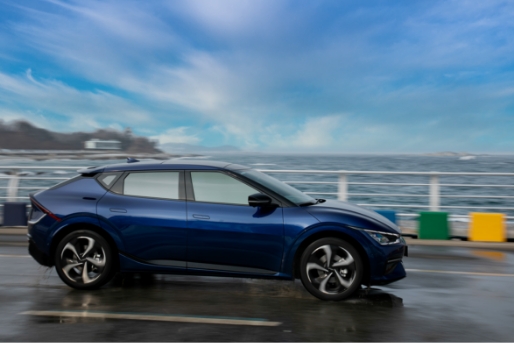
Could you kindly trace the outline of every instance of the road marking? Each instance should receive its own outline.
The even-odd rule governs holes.
[[[0,257],[9,257],[24,258],[31,257],[30,255],[26,255],[12,254],[0,254]]]
[[[450,274],[465,275],[486,276],[507,277],[514,277],[514,274],[489,273],[477,272],[469,272],[455,271],[433,270],[410,269],[406,269],[407,272],[416,272],[433,273]]]
[[[141,320],[146,321],[180,322],[185,323],[219,324],[226,325],[268,326],[278,326],[282,324],[281,322],[276,322],[258,318],[244,318],[222,317],[209,316],[175,315],[143,314],[138,314],[107,312],[75,311],[27,311],[19,314],[23,315],[62,317],[89,318],[112,319]]]

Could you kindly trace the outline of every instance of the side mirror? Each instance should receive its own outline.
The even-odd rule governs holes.
[[[257,194],[253,194],[248,197],[248,202],[250,206],[255,207],[263,207],[271,205],[272,199],[268,196],[264,194],[260,193],[255,193]]]

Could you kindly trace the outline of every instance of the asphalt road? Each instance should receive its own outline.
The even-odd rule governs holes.
[[[409,251],[410,256],[404,260],[409,277],[387,287],[377,287],[345,302],[334,303],[317,300],[304,291],[301,282],[179,276],[165,276],[141,277],[137,275],[118,276],[111,284],[97,291],[75,291],[62,284],[54,270],[41,267],[27,255],[25,246],[0,246],[0,341],[312,341],[514,341],[514,253],[464,248],[412,246]]]

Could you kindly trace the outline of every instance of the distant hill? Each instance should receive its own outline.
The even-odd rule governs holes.
[[[63,150],[83,150],[85,141],[92,139],[109,140],[117,140],[121,142],[122,151],[130,153],[157,153],[162,152],[156,148],[156,143],[147,138],[134,136],[128,128],[123,132],[112,130],[101,129],[90,133],[85,132],[63,133],[54,132],[39,128],[26,121],[17,121],[9,123],[5,123],[0,120],[0,149],[20,149]]]
[[[165,152],[170,153],[190,153],[223,152],[236,152],[241,150],[236,147],[227,145],[214,147],[207,147],[199,145],[195,145],[182,143],[166,143],[159,146],[159,148]]]

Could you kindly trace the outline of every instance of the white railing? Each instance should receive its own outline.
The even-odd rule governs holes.
[[[438,211],[442,209],[463,209],[477,211],[514,211],[514,200],[512,206],[506,205],[483,205],[479,206],[459,205],[441,205],[441,198],[464,199],[499,199],[508,202],[509,199],[514,199],[514,173],[487,173],[465,172],[418,172],[396,171],[356,171],[334,170],[284,170],[260,169],[260,171],[271,174],[304,175],[333,176],[335,181],[303,180],[284,180],[285,183],[311,186],[305,193],[313,195],[327,195],[335,197],[340,200],[346,201],[356,197],[379,198],[424,198],[429,201],[425,204],[399,204],[394,202],[386,203],[358,203],[359,205],[374,208],[407,209],[423,209],[433,211]],[[25,193],[29,190],[39,190],[48,188],[49,186],[34,185],[30,186],[25,185],[27,179],[37,183],[53,181],[59,182],[69,179],[69,177],[37,176],[28,176],[20,175],[21,170],[27,171],[34,170],[40,171],[55,170],[77,170],[83,168],[79,166],[0,166],[0,171],[8,171],[10,175],[0,176],[0,180],[7,179],[7,186],[0,185],[0,189],[6,189],[5,196],[0,196],[0,202],[28,200],[28,196],[18,196],[20,190]],[[412,194],[396,191],[392,193],[349,192],[349,188],[354,186],[375,186],[379,187],[386,186],[398,188],[417,186],[427,187],[427,193],[419,194]],[[414,176],[426,178],[427,182],[366,182],[352,181],[352,177],[359,176],[401,176]],[[505,191],[513,188],[513,195],[497,194],[455,194],[441,193],[441,188],[449,189],[462,188],[476,189],[481,188],[488,188]],[[440,177],[472,177],[473,181],[493,177],[504,177],[511,182],[495,183],[440,183]],[[333,188],[333,191],[316,191],[311,188],[321,185],[327,185]]]
[[[352,197],[391,197],[428,198],[428,204],[424,205],[381,203],[360,203],[357,205],[379,208],[410,208],[423,209],[433,211],[438,211],[442,209],[463,209],[484,211],[489,210],[514,211],[514,206],[458,206],[454,205],[446,206],[441,206],[441,198],[474,199],[514,199],[514,195],[497,195],[441,194],[440,187],[469,188],[500,188],[505,189],[514,188],[514,184],[477,184],[455,183],[440,183],[440,177],[445,176],[455,177],[470,176],[477,178],[488,177],[509,177],[514,179],[514,173],[489,173],[467,172],[417,172],[395,171],[356,171],[334,170],[282,170],[260,169],[261,172],[272,174],[312,174],[323,175],[330,174],[336,176],[338,181],[294,181],[284,180],[283,182],[290,184],[327,185],[332,185],[337,187],[337,192],[316,192],[306,191],[305,193],[313,195],[330,195],[337,196],[337,200],[347,201]],[[388,193],[350,193],[348,189],[350,185],[371,186],[391,186],[395,187],[412,186],[424,186],[428,187],[428,194]],[[401,175],[427,177],[429,183],[381,182],[349,182],[349,178],[353,175]]]
[[[20,170],[77,170],[82,167],[54,166],[0,166],[0,170],[7,170],[11,175],[1,175],[0,180],[4,179],[8,180],[7,186],[0,186],[0,189],[5,189],[5,196],[0,196],[0,202],[8,202],[13,201],[28,200],[29,196],[18,196],[18,190],[43,190],[50,187],[31,186],[33,187],[19,187],[20,182],[27,180],[45,181],[48,180],[61,182],[70,179],[67,177],[47,177],[23,176],[23,173],[20,173]],[[4,206],[1,203],[0,206]]]

